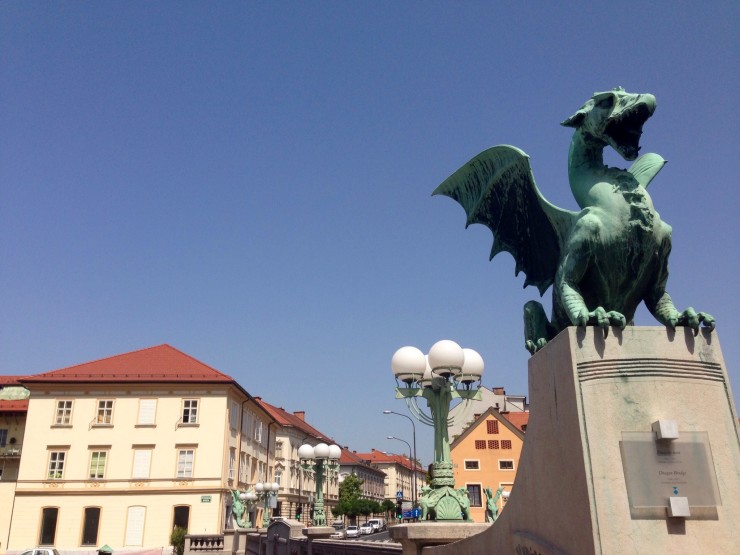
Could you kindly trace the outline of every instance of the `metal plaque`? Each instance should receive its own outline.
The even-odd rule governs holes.
[[[633,518],[664,518],[672,497],[687,498],[691,518],[704,519],[717,517],[716,508],[721,501],[707,432],[681,432],[678,439],[657,441],[654,432],[623,432],[620,446],[630,509]]]

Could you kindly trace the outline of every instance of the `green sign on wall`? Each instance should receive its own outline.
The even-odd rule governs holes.
[[[211,496],[209,495],[204,495],[202,496],[201,497],[201,503],[210,503],[211,501]]]

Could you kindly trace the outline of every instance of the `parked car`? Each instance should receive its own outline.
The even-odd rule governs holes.
[[[363,535],[368,535],[373,533],[374,531],[372,524],[371,525],[368,521],[360,526],[360,534]]]
[[[356,538],[360,536],[360,530],[358,526],[354,525],[351,525],[346,528],[346,532],[345,534],[346,538],[350,538],[352,537]]]
[[[335,532],[331,534],[330,538],[337,539],[345,539],[346,537],[346,531],[343,524],[332,524],[332,526],[335,530]]]
[[[52,548],[36,548],[28,550],[22,552],[21,555],[59,555],[59,553],[56,549]]]

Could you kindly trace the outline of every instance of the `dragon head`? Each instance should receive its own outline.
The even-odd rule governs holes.
[[[648,94],[635,94],[626,92],[623,88],[619,87],[611,91],[595,93],[576,113],[560,124],[578,129],[591,140],[603,145],[610,145],[626,160],[632,160],[636,159],[640,149],[639,143],[644,123],[649,119],[655,110],[656,104],[655,96]]]

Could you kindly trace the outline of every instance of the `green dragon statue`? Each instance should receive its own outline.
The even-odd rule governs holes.
[[[526,274],[525,286],[534,284],[542,295],[554,283],[551,320],[539,302],[531,301],[524,306],[525,346],[533,354],[567,326],[599,325],[606,335],[611,325],[622,328],[632,323],[638,304],[642,301],[657,320],[668,327],[690,326],[696,335],[701,325],[713,331],[716,321],[709,314],[689,308],[679,313],[665,289],[668,276],[668,259],[671,249],[671,227],[661,220],[647,191],[649,184],[666,162],[661,156],[650,153],[637,158],[643,125],[653,114],[657,102],[651,94],[632,94],[619,87],[611,91],[597,93],[561,125],[576,129],[570,146],[568,172],[571,190],[581,210],[577,212],[561,209],[548,202],[540,193],[533,178],[528,156],[518,148],[506,145],[495,146],[477,155],[443,182],[433,193],[451,197],[464,207],[468,224],[481,223],[493,230],[494,241],[490,259],[503,250],[512,253],[516,262],[516,274],[523,270]],[[603,151],[609,145],[626,160],[636,162],[627,170],[606,166],[603,160]]]

